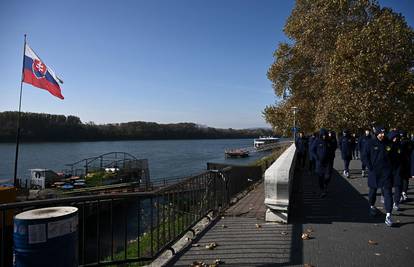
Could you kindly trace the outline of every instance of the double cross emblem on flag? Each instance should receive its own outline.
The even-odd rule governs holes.
[[[44,64],[40,61],[36,59],[33,61],[32,68],[33,72],[38,79],[43,78],[45,78],[45,76],[47,69],[46,65]]]
[[[57,76],[52,69],[47,66],[35,53],[29,46],[26,42],[25,47],[24,57],[23,72],[23,82],[27,83],[39,88],[44,89],[48,91],[53,95],[61,99],[64,99],[59,84],[64,82],[59,78]]]

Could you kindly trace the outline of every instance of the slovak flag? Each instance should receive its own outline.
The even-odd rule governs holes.
[[[39,88],[44,89],[48,91],[53,95],[61,99],[64,99],[60,88],[59,83],[63,83],[63,81],[57,77],[53,70],[46,66],[41,60],[34,52],[26,42],[25,49],[24,57],[23,76],[23,82],[27,83]]]

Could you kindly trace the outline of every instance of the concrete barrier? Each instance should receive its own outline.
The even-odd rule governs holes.
[[[296,149],[293,143],[265,172],[265,205],[267,206],[266,217],[266,221],[286,223],[288,222],[288,211],[294,172],[295,167],[296,153],[295,154]]]

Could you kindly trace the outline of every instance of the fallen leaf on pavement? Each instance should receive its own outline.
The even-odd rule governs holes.
[[[310,238],[310,234],[308,233],[302,233],[302,237],[301,235],[302,240],[309,240]]]
[[[205,248],[211,250],[215,249],[218,245],[216,242],[213,242],[205,246]]]
[[[220,260],[221,259],[216,259],[215,262],[217,264],[224,264],[224,261]]]
[[[259,224],[254,225],[257,227],[255,228],[261,228],[261,225]]]
[[[368,244],[371,245],[378,245],[378,242],[377,242],[373,240],[368,240]]]
[[[207,266],[204,262],[198,261],[194,261],[191,266],[192,267],[203,267]]]
[[[380,256],[382,254],[378,253],[375,253],[376,256]]]
[[[222,228],[227,228],[227,226],[226,225],[222,225]]]
[[[197,243],[195,243],[191,245],[193,246],[191,247],[197,247],[201,246]]]
[[[285,231],[282,231],[281,233],[282,235],[286,235],[289,234]]]

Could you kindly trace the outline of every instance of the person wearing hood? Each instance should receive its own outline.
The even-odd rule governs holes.
[[[307,140],[305,137],[303,132],[299,132],[299,136],[297,137],[295,141],[295,145],[297,152],[297,159],[299,163],[299,165],[303,168],[305,167],[307,150]]]
[[[360,156],[359,155],[358,141],[359,137],[356,133],[352,133],[351,137],[352,139],[352,159],[359,159]]]
[[[366,163],[369,171],[368,176],[368,184],[369,190],[368,199],[370,207],[369,210],[369,214],[373,216],[377,215],[379,211],[375,206],[377,190],[381,188],[384,199],[384,206],[386,213],[385,224],[392,227],[393,223],[391,216],[393,203],[392,198],[392,162],[391,158],[392,152],[392,146],[386,138],[385,135],[385,128],[381,126],[378,126],[374,128],[375,138],[370,140],[365,149],[365,153]]]
[[[329,168],[329,179],[331,179],[333,171],[333,168],[335,156],[335,152],[338,147],[338,144],[335,131],[331,130],[329,130],[328,133],[328,140],[330,141],[329,154],[329,161],[330,159]]]
[[[365,148],[369,140],[373,139],[368,128],[367,130],[366,128],[364,136],[361,136],[358,141],[358,145],[360,153],[360,157],[362,168],[361,166],[362,172],[362,177],[365,177],[366,175],[366,165],[365,161],[366,161],[364,154],[365,154]]]
[[[344,169],[343,174],[346,178],[350,178],[349,171],[349,165],[352,158],[352,152],[354,144],[354,142],[352,138],[347,130],[343,130],[343,135],[340,140],[340,145],[341,155],[344,162]]]
[[[411,168],[414,171],[414,167],[412,162],[411,161],[411,155],[413,151],[414,145],[414,143],[409,139],[408,135],[405,131],[401,131],[400,134],[400,139],[402,151],[403,151],[402,156],[401,166],[402,186],[402,192],[400,200],[400,202],[403,202],[408,200],[408,195],[407,195],[409,179],[410,177],[414,176],[414,172],[412,174]]]
[[[329,139],[327,130],[322,128],[320,131],[319,137],[314,141],[311,149],[312,155],[316,161],[316,168],[315,170],[318,177],[320,190],[321,192],[320,196],[325,197],[327,193],[327,188],[330,181],[330,172],[329,168],[330,164],[330,155],[332,147],[331,141]]]
[[[404,154],[403,148],[400,142],[400,137],[399,133],[395,130],[388,133],[388,138],[391,143],[391,151],[392,173],[392,185],[394,189],[394,193],[393,197],[394,201],[393,208],[394,210],[399,211],[400,209],[399,205],[400,203],[402,183],[402,179],[404,169],[403,164],[403,152]]]
[[[317,138],[318,133],[316,132],[309,137],[308,146],[309,165],[309,170],[312,174],[315,170],[315,168],[316,160],[312,154],[312,152],[311,150],[314,142]]]
[[[411,153],[410,166],[411,178],[413,178],[414,180],[414,148]],[[407,197],[406,201],[408,199],[408,195]],[[408,186],[408,185],[407,183],[407,188]],[[408,181],[406,182],[408,183]]]

